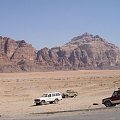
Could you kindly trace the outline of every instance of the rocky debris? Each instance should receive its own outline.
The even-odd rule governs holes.
[[[93,105],[100,105],[97,103],[93,103]]]
[[[120,67],[120,49],[113,44],[109,43],[98,35],[93,35],[88,33],[84,33],[83,35],[75,37],[69,42],[64,45],[60,47],[55,47],[50,49],[46,47],[38,51],[31,45],[25,42],[24,40],[16,41],[10,38],[0,36],[0,70],[1,72],[5,72],[34,71],[58,70],[83,69],[119,69]]]

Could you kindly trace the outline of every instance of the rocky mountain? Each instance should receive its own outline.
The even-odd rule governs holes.
[[[109,43],[104,39],[97,35],[93,36],[93,35],[88,33],[84,33],[83,35],[76,37],[75,37],[69,42],[64,45],[59,47],[55,47],[50,49],[46,47],[38,51],[29,44],[24,41],[25,40],[17,41],[16,41],[10,38],[0,36],[0,72],[11,72],[32,71],[36,71],[57,70],[65,70],[86,69],[120,69],[120,49],[113,44]]]

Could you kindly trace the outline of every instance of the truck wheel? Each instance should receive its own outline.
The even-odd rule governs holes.
[[[50,104],[53,104],[53,101],[51,101]]]
[[[45,105],[46,102],[45,101],[41,101],[41,105]]]
[[[57,99],[55,99],[54,103],[57,104],[59,100]]]
[[[74,94],[74,98],[75,97],[78,95]]]
[[[62,97],[63,98],[65,98],[65,94],[63,92]]]
[[[111,107],[112,105],[113,104],[109,101],[106,101],[104,105],[107,107]]]
[[[40,105],[40,103],[36,103],[36,107],[38,105]]]

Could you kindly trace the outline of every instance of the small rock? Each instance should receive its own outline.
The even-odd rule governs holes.
[[[93,105],[100,105],[97,103],[93,103]]]

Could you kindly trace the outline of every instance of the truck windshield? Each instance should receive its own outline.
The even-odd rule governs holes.
[[[47,94],[43,94],[42,97],[47,97]]]
[[[112,96],[113,96],[113,97],[118,95],[118,93],[119,92],[115,91]]]

